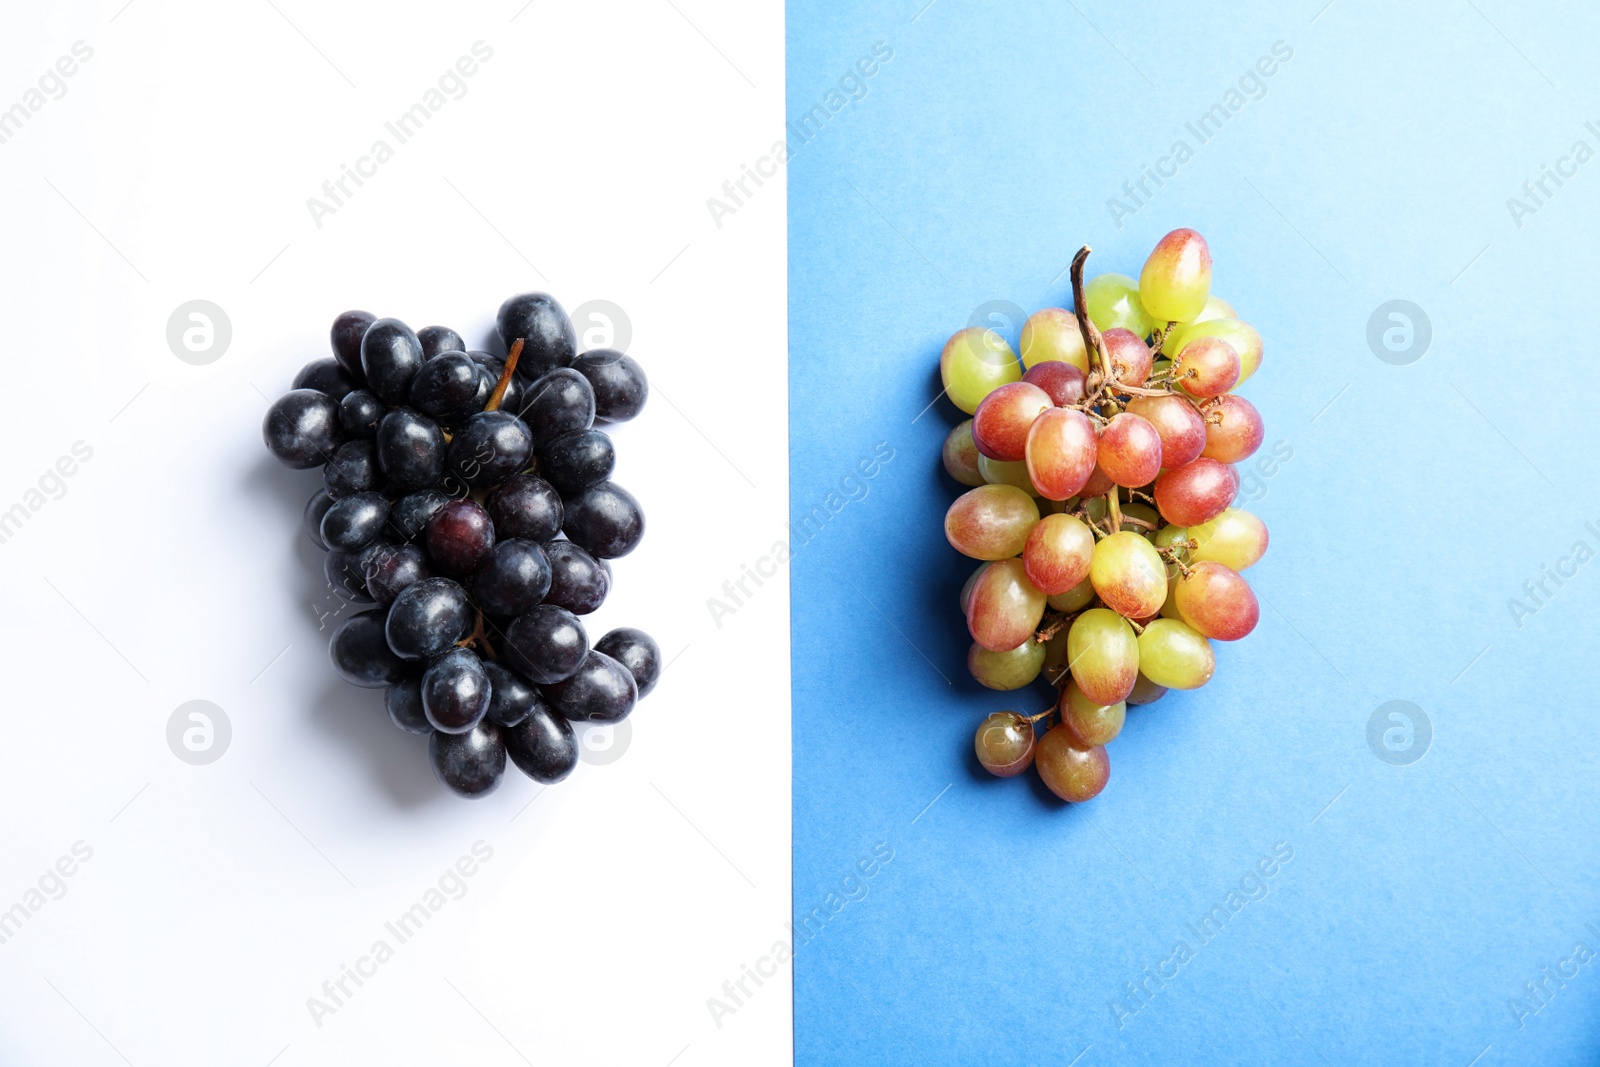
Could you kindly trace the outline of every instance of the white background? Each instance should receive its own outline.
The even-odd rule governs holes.
[[[0,38],[0,110],[12,106],[80,39],[94,56],[0,148],[4,414],[0,512],[19,502],[78,440],[94,453],[0,548],[0,629],[6,738],[0,761],[0,911],[17,903],[80,840],[94,853],[0,948],[0,1061],[9,1064],[691,1064],[780,1062],[791,1054],[788,968],[716,1028],[705,1002],[783,936],[790,903],[788,593],[784,575],[715,627],[705,601],[782,536],[786,517],[785,193],[780,175],[718,229],[704,201],[782,135],[782,5],[708,0],[325,5],[298,0],[117,0],[103,5],[11,5]],[[433,781],[422,740],[393,729],[376,693],[340,683],[327,661],[319,554],[302,533],[301,508],[320,475],[278,468],[260,444],[261,415],[305,361],[328,354],[328,324],[346,307],[455,327],[480,348],[502,298],[531,288],[553,291],[569,308],[600,298],[625,308],[655,391],[641,419],[618,430],[618,480],[642,498],[649,528],[589,632],[632,623],[655,634],[672,665],[638,712],[627,754],[543,791],[511,767],[499,792],[477,803],[455,800]],[[315,226],[305,202],[374,141],[479,39],[494,55],[341,209]],[[454,899],[318,1027],[306,1002],[356,960],[478,840],[494,852]],[[180,362],[165,341],[168,315],[192,298],[216,302],[232,321],[230,348],[206,367]],[[179,705],[198,698],[225,709],[233,739],[217,763],[191,767],[168,749],[166,722]]]

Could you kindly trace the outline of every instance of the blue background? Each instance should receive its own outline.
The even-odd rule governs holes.
[[[796,1044],[799,1063],[1523,1063],[1594,1063],[1600,1049],[1600,959],[1589,961],[1520,1026],[1508,1003],[1600,929],[1594,677],[1600,561],[1589,561],[1519,626],[1507,602],[1583,542],[1600,550],[1593,368],[1600,159],[1590,161],[1518,226],[1505,202],[1599,124],[1593,6],[1480,0],[1245,2],[1201,6],[1118,1],[790,0],[788,116],[805,114],[880,40],[895,54],[809,142],[790,135],[791,506],[796,519],[825,501],[880,441],[895,454],[796,554],[793,569],[795,922],[819,908],[828,921],[796,951]],[[990,694],[968,679],[957,591],[972,566],[943,541],[940,518],[958,489],[940,470],[939,442],[960,416],[936,394],[941,342],[990,300],[1033,309],[1070,300],[1064,270],[1079,244],[1092,243],[1091,272],[1137,272],[1152,243],[1177,225],[1204,232],[1216,259],[1214,287],[1265,335],[1264,368],[1244,389],[1293,458],[1246,484],[1246,505],[1270,525],[1272,550],[1248,575],[1264,604],[1258,631],[1220,651],[1213,683],[1129,713],[1106,792],[1088,805],[1061,806],[1029,777],[989,780],[970,755],[974,728],[990,709],[1042,709],[1046,693]],[[1367,720],[1389,700],[1414,701],[1431,721],[1432,742],[1421,761],[1396,767],[1368,748]],[[1368,317],[1394,298],[1423,307],[1434,335],[1420,361],[1391,366],[1368,348]],[[1294,50],[1265,87],[1204,146],[1185,129],[1280,40]],[[1294,855],[1207,945],[1186,931],[1281,842]],[[1182,137],[1196,154],[1118,228],[1105,202]],[[1111,1002],[1182,937],[1196,955],[1120,1026]],[[894,859],[857,869],[880,841]]]

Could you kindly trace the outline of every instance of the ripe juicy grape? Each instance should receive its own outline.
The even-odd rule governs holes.
[[[322,481],[304,508],[303,526],[324,557],[332,613],[342,615],[349,604],[377,604],[337,621],[329,654],[337,673],[356,686],[383,690],[387,715],[402,732],[429,736],[428,757],[438,781],[462,797],[486,796],[500,784],[507,756],[529,777],[546,784],[566,778],[579,760],[572,722],[620,722],[656,684],[662,669],[660,649],[648,635],[631,627],[613,630],[591,647],[577,615],[598,609],[613,586],[608,559],[630,553],[641,539],[645,521],[637,498],[612,480],[617,457],[611,439],[594,424],[624,422],[641,412],[649,393],[644,371],[634,359],[613,349],[579,353],[576,332],[560,303],[546,293],[526,293],[505,300],[496,316],[503,352],[469,352],[460,332],[437,325],[415,332],[402,321],[353,310],[337,317],[330,335],[334,357],[312,360],[294,377],[294,389],[270,406],[262,426],[266,447],[292,469],[322,468]]]
[[[1181,228],[1161,239],[1138,278],[1106,273],[1084,283],[1085,247],[1071,266],[1075,311],[1053,306],[1031,314],[1020,333],[1021,366],[999,334],[976,327],[956,332],[940,355],[944,386],[955,407],[972,416],[951,428],[942,445],[942,466],[962,491],[944,517],[947,539],[963,555],[981,561],[966,579],[958,598],[972,641],[966,662],[973,679],[995,691],[1019,691],[1042,679],[1056,690],[1047,709],[1033,716],[1002,710],[985,719],[973,741],[980,766],[1005,778],[1033,766],[1048,787],[1065,800],[1086,800],[1104,789],[1110,772],[1105,746],[1120,735],[1129,706],[1154,704],[1171,689],[1195,689],[1211,678],[1216,664],[1211,641],[1239,641],[1259,623],[1259,602],[1240,572],[1262,559],[1269,539],[1260,518],[1229,506],[1241,484],[1233,464],[1248,460],[1265,442],[1261,412],[1234,391],[1261,366],[1262,340],[1231,304],[1211,293],[1211,252],[1200,234]],[[362,534],[342,532],[347,513],[372,521],[359,506],[317,500],[308,506],[307,523],[328,525],[328,534],[358,567]],[[305,381],[333,381],[326,367]],[[584,661],[562,662],[561,669],[579,672]],[[560,603],[580,610],[565,592]]]

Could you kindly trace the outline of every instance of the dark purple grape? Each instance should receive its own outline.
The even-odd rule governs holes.
[[[411,380],[421,368],[424,362],[421,343],[414,332],[404,323],[394,317],[375,320],[368,328],[360,341],[361,363],[370,391],[388,404],[399,404],[405,401]]]
[[[593,425],[595,410],[594,395],[587,381],[581,374],[569,369],[558,369],[524,387],[522,406],[517,412],[532,431],[534,449],[565,433],[588,429]]]
[[[498,536],[544,542],[552,540],[560,532],[564,511],[560,496],[552,486],[537,476],[521,475],[509,479],[488,497],[488,508]]]
[[[386,545],[377,548],[368,561],[366,571],[366,587],[369,595],[380,605],[389,606],[409,586],[433,576],[422,549],[414,545]]]
[[[288,393],[272,404],[263,420],[263,438],[267,448],[280,463],[293,469],[306,469],[322,465],[330,458],[339,442],[338,404],[319,390],[297,389]]]
[[[345,395],[339,404],[339,423],[344,435],[356,439],[372,439],[376,436],[378,426],[387,409],[376,396],[364,389],[357,389]]]
[[[361,342],[366,330],[375,320],[375,316],[365,311],[351,310],[338,316],[331,327],[331,342],[335,357],[346,372],[358,381],[365,381],[361,358]]]
[[[474,624],[474,615],[464,589],[455,582],[445,578],[428,578],[411,584],[399,593],[389,610],[386,631],[388,645],[400,658],[412,660],[430,659],[447,651],[471,632]]]
[[[424,714],[421,693],[421,673],[413,671],[401,680],[390,686],[385,695],[385,705],[391,721],[404,732],[418,735],[431,733],[432,729]]]
[[[322,518],[332,506],[334,502],[325,490],[318,489],[308,501],[303,513],[305,528],[312,541],[320,548],[326,551],[329,547],[322,538],[320,529]]]
[[[519,339],[524,342],[516,373],[528,380],[535,380],[555,369],[570,366],[576,356],[576,333],[570,318],[557,300],[548,294],[535,292],[516,295],[506,300],[497,313],[498,332],[507,350]]]
[[[594,649],[616,660],[632,674],[636,682],[639,698],[643,698],[654,688],[662,670],[661,652],[659,646],[649,635],[638,629],[625,627],[610,631],[595,644]]]
[[[494,616],[507,617],[525,614],[541,603],[551,586],[552,569],[544,551],[537,543],[520,539],[500,540],[481,563],[471,581],[471,594],[478,609]]]
[[[392,505],[389,522],[389,531],[401,542],[412,542],[422,533],[428,522],[438,510],[450,502],[452,498],[444,492],[434,489],[422,489],[402,497]]]
[[[399,488],[406,491],[429,488],[439,482],[444,472],[446,445],[441,429],[437,424],[420,413],[402,408],[384,416],[378,427],[376,443],[379,467]]]
[[[409,401],[411,406],[438,420],[446,422],[471,414],[475,410],[472,406],[480,387],[480,367],[462,352],[446,352],[426,361],[410,382]]]
[[[382,609],[360,612],[344,621],[334,632],[330,641],[330,657],[338,673],[351,684],[365,688],[385,688],[401,680],[407,672],[406,664],[388,648],[384,635],[385,613]]]
[[[622,422],[635,417],[642,409],[648,396],[648,382],[642,367],[631,357],[614,350],[602,349],[583,353],[572,366],[587,379],[594,391],[597,420],[609,422]]]
[[[321,537],[327,548],[349,552],[355,552],[373,542],[382,532],[389,513],[389,502],[383,494],[374,492],[363,492],[339,499],[328,510],[321,523]]]
[[[538,451],[538,473],[563,495],[573,494],[608,479],[614,469],[615,455],[611,439],[604,432],[591,429],[561,435],[547,443]]]
[[[615,483],[606,481],[584,490],[575,496],[564,498],[564,516],[563,529],[569,539],[595,556],[609,559],[626,555],[637,546],[644,532],[644,516],[636,498]]]
[[[590,614],[603,603],[611,587],[611,576],[601,563],[579,546],[569,541],[557,540],[545,544],[545,553],[548,560],[552,578],[543,602],[565,608],[577,615]]]
[[[335,358],[322,358],[306,364],[296,376],[292,384],[293,389],[312,389],[322,392],[337,401],[358,387],[358,383],[347,374]]]
[[[534,687],[514,671],[499,662],[487,660],[482,663],[491,683],[491,697],[487,717],[503,727],[519,725],[537,708],[544,708],[543,703]]]
[[[502,729],[501,733],[507,754],[518,768],[535,781],[545,784],[552,784],[566,778],[576,766],[579,757],[578,744],[572,728],[566,719],[541,706],[532,712],[519,725]]]
[[[559,681],[569,676],[582,662],[588,650],[587,636],[582,625],[570,611],[551,605],[540,605],[512,622],[508,628],[503,642],[509,666],[536,683],[543,685]]]
[[[564,680],[544,687],[542,691],[554,709],[570,720],[614,723],[626,718],[637,702],[637,685],[631,671],[605,653],[591,651],[573,673]]]
[[[454,475],[473,488],[485,488],[499,484],[526,467],[532,454],[532,435],[527,425],[520,419],[506,411],[497,410],[472,414],[457,431],[448,448],[447,467]]]
[[[375,544],[352,553],[331,549],[324,558],[324,577],[330,589],[338,596],[356,603],[368,603],[373,600],[367,590],[366,581],[367,566],[372,555],[379,546]]]
[[[465,351],[465,342],[455,330],[441,326],[426,326],[417,335],[423,351],[424,359],[429,360],[443,353]]]
[[[444,733],[457,734],[469,731],[487,715],[490,699],[490,680],[477,655],[469,649],[455,648],[435,659],[422,676],[421,694],[424,713],[431,726]]]
[[[439,782],[459,796],[470,798],[486,796],[498,787],[504,772],[506,753],[498,728],[491,722],[481,722],[469,732],[457,734],[433,732],[429,744],[429,760]]]
[[[360,493],[375,491],[382,486],[382,473],[379,468],[376,449],[372,441],[347,441],[339,446],[324,467],[324,488],[335,501]]]
[[[495,531],[487,511],[474,500],[453,500],[439,509],[428,523],[424,532],[426,548],[439,570],[446,575],[462,577],[470,574],[488,554],[495,544]]]
[[[478,364],[487,384],[488,393],[492,393],[498,382],[504,368],[504,361],[489,353],[476,351],[467,353]],[[524,380],[514,374],[508,382],[499,409],[514,412],[520,410],[524,394]]]

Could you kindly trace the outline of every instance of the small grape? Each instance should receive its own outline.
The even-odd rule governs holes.
[[[338,402],[358,387],[357,381],[350,376],[335,358],[323,358],[307,363],[294,378],[292,384],[292,389],[312,389],[323,393]]]
[[[1072,363],[1060,361],[1047,361],[1033,364],[1025,373],[1022,380],[1043,389],[1055,406],[1067,407],[1080,402],[1086,396],[1087,382],[1085,373]]]
[[[338,417],[341,430],[348,437],[367,440],[376,438],[378,426],[387,410],[378,398],[366,390],[358,389],[345,395],[339,403]]]
[[[474,799],[491,794],[499,785],[504,771],[506,752],[498,727],[492,722],[484,721],[465,733],[451,734],[434,731],[430,738],[429,758],[437,779],[458,796]]]
[[[490,701],[486,717],[503,727],[513,727],[523,722],[536,710],[544,707],[543,702],[532,684],[504,664],[491,660],[485,660],[482,665],[490,681]]]
[[[942,459],[945,470],[956,482],[969,486],[979,486],[987,483],[978,466],[979,453],[973,440],[971,419],[966,419],[953,428],[947,436],[942,451]]]
[[[446,466],[454,476],[472,488],[486,488],[497,485],[526,467],[533,452],[533,433],[523,420],[505,410],[472,413],[458,429],[446,450]]]
[[[1051,791],[1064,801],[1073,802],[1088,801],[1104,790],[1109,778],[1109,762],[1104,746],[1085,747],[1079,743],[1069,729],[1060,724],[1050,729],[1039,741],[1034,754],[1034,764],[1042,780]]]
[[[1015,690],[1027,685],[1038,677],[1043,667],[1046,650],[1044,645],[1034,640],[1027,640],[1011,650],[998,652],[989,650],[975,643],[969,649],[967,664],[972,677],[987,688],[1003,691]]]
[[[969,595],[967,616],[970,635],[983,648],[996,652],[1010,651],[1028,640],[1037,629],[1045,609],[1045,595],[1028,581],[1022,560],[1012,558],[995,562],[978,577]]]
[[[436,422],[417,412],[402,408],[388,413],[379,423],[376,440],[378,463],[383,473],[402,491],[426,489],[437,484],[444,474],[446,446],[442,431]]]
[[[592,650],[569,677],[543,688],[554,709],[570,720],[610,723],[619,722],[629,715],[638,701],[637,685],[631,671],[604,653]]]
[[[531,475],[521,475],[509,479],[488,496],[487,504],[497,535],[540,542],[550,542],[559,534],[564,517],[564,507],[557,491],[541,478]]]
[[[448,426],[480,409],[488,399],[486,394],[480,395],[483,379],[480,366],[464,352],[449,351],[427,359],[411,380],[408,390],[409,405]]]
[[[946,393],[957,407],[968,414],[975,413],[979,404],[992,390],[1021,378],[1022,369],[1009,345],[994,331],[978,327],[969,327],[952,335],[942,351],[940,365],[942,382]]]
[[[519,539],[510,539],[496,542],[471,578],[471,591],[475,604],[485,613],[501,617],[521,615],[539,605],[551,588],[552,568],[543,548],[537,543]]]
[[[1259,367],[1263,357],[1263,342],[1258,330],[1234,317],[1229,317],[1195,322],[1176,328],[1163,344],[1163,352],[1170,356],[1179,353],[1190,341],[1204,337],[1212,337],[1227,341],[1235,350],[1240,360],[1240,374],[1234,387],[1241,385],[1253,375]]]
[[[472,730],[486,716],[490,702],[490,684],[489,677],[477,655],[467,648],[454,648],[433,661],[421,678],[421,693],[424,713],[430,725],[441,733],[458,734]]]
[[[1139,299],[1145,309],[1157,323],[1190,321],[1201,313],[1210,292],[1212,269],[1211,255],[1203,237],[1193,229],[1182,228],[1172,231],[1159,241],[1144,265],[1139,280]]]
[[[609,632],[594,644],[594,649],[616,660],[632,674],[636,683],[638,699],[643,699],[655,686],[662,670],[661,653],[658,644],[647,634],[635,628],[618,628]]]
[[[386,403],[397,404],[405,402],[411,381],[422,367],[424,360],[421,342],[413,331],[399,319],[384,318],[374,321],[366,330],[360,342],[361,364],[369,390]]]
[[[568,539],[599,559],[612,559],[627,555],[637,547],[644,533],[645,519],[638,501],[625,489],[611,481],[603,481],[564,499],[563,529]]]
[[[501,730],[507,754],[515,765],[529,777],[543,784],[553,784],[566,778],[579,762],[578,744],[569,720],[542,706],[536,708],[517,725]]]
[[[1152,371],[1153,355],[1149,347],[1141,337],[1124,328],[1114,328],[1103,333],[1103,342],[1117,382],[1132,386],[1144,386]]]
[[[504,643],[508,665],[537,684],[546,685],[560,681],[572,675],[583,661],[588,651],[587,635],[581,623],[571,612],[553,605],[543,604],[513,621],[506,631]]]
[[[383,479],[377,460],[376,449],[373,442],[363,440],[345,441],[337,448],[324,466],[324,489],[336,501],[356,494],[375,491],[381,487]]]
[[[421,695],[421,673],[411,673],[389,687],[385,696],[386,711],[394,725],[405,732],[417,735],[432,734],[432,728],[427,720],[423,709]]]
[[[1149,623],[1138,639],[1138,669],[1154,683],[1170,689],[1195,689],[1209,681],[1215,671],[1215,657],[1208,640],[1185,623],[1167,618],[1160,618]]]
[[[427,524],[438,511],[452,500],[450,496],[436,489],[423,489],[401,497],[392,505],[388,525],[388,532],[402,542],[411,542],[422,534]]]
[[[1063,690],[1058,707],[1061,725],[1065,726],[1082,747],[1105,745],[1117,737],[1124,725],[1126,708],[1125,701],[1109,705],[1100,705],[1086,696],[1073,681]]]
[[[378,546],[369,558],[365,568],[367,592],[379,605],[390,606],[403,590],[417,582],[433,576],[422,550],[416,545],[393,545],[383,544]]]
[[[1161,440],[1163,466],[1170,468],[1182,467],[1200,457],[1206,443],[1205,424],[1193,403],[1181,395],[1171,394],[1157,397],[1138,396],[1132,399],[1126,408],[1128,412],[1142,417],[1155,428]]]
[[[429,521],[424,531],[425,545],[440,572],[452,577],[463,577],[471,574],[488,555],[496,541],[495,531],[487,511],[474,500],[454,500],[440,508]]]
[[[976,559],[997,560],[1015,556],[1022,551],[1029,533],[1039,518],[1038,507],[1028,493],[1009,485],[986,485],[969,490],[952,504],[945,518],[945,531],[950,544],[963,554]]]
[[[1173,361],[1174,380],[1186,392],[1195,397],[1206,398],[1219,396],[1233,388],[1239,380],[1240,362],[1236,350],[1227,341],[1214,337],[1200,337],[1187,340]]]
[[[532,447],[536,450],[562,434],[589,429],[596,418],[596,399],[592,387],[583,375],[573,369],[561,368],[552,371],[526,386],[522,408],[515,412],[532,431]],[[518,373],[522,372],[523,364],[519,362]]]
[[[1070,614],[1088,606],[1095,598],[1095,592],[1091,580],[1086,576],[1080,583],[1064,593],[1047,597],[1048,606],[1053,610]]]
[[[622,422],[636,417],[646,402],[649,391],[645,372],[633,358],[615,350],[601,349],[587,352],[577,358],[572,367],[586,378],[591,386],[595,401],[595,419],[604,422]]]
[[[338,404],[324,393],[309,389],[296,389],[284,395],[270,407],[263,421],[263,437],[268,450],[282,464],[293,469],[306,469],[322,465],[332,456],[339,440]]]
[[[995,776],[1010,777],[1019,774],[1032,764],[1035,744],[1035,733],[1032,723],[1015,711],[998,711],[989,715],[978,727],[974,741],[976,756],[981,766]]]
[[[615,463],[615,453],[610,437],[601,431],[591,429],[564,434],[547,443],[538,453],[538,471],[560,494],[574,494],[608,479],[612,474]]]
[[[1037,491],[1029,476],[1025,462],[1009,463],[991,459],[979,453],[977,466],[980,474],[984,479],[986,484],[1012,486],[1022,490],[1030,496],[1038,496]]]
[[[378,538],[385,528],[390,509],[388,500],[381,492],[363,492],[337,500],[325,513],[320,525],[321,540],[327,548],[351,552],[359,551]]]
[[[1020,340],[1021,359],[1024,367],[1030,369],[1047,362],[1060,362],[1074,367],[1083,375],[1087,375],[1090,369],[1088,354],[1076,316],[1072,311],[1059,308],[1047,308],[1036,312],[1027,319],[1021,331]]]
[[[504,301],[496,316],[497,329],[502,342],[508,350],[518,339],[524,342],[516,373],[533,382],[556,369],[570,367],[577,357],[577,336],[571,320],[558,300],[547,293],[533,292],[513,296]]]
[[[1132,691],[1126,699],[1126,704],[1133,706],[1147,705],[1155,702],[1165,695],[1167,689],[1152,682],[1141,672]]]
[[[358,613],[345,620],[333,633],[329,646],[330,658],[339,675],[353,685],[364,688],[388,688],[406,676],[407,666],[387,645],[384,634],[386,613],[381,609]]]
[[[1221,462],[1231,464],[1240,462],[1256,452],[1264,440],[1264,423],[1257,409],[1245,398],[1232,394],[1219,397],[1205,408],[1203,415],[1206,432],[1206,446],[1201,455]]]
[[[1097,447],[1097,468],[1115,485],[1134,488],[1146,485],[1155,480],[1162,467],[1162,441],[1155,426],[1138,414],[1126,411],[1116,415],[1100,430]]]
[[[389,610],[385,628],[387,643],[397,656],[410,660],[429,660],[444,653],[465,637],[473,629],[473,615],[465,591],[455,582],[445,578],[428,578],[411,584],[399,593]]]
[[[367,329],[376,319],[372,314],[364,311],[352,310],[343,313],[336,318],[332,326],[330,340],[335,357],[348,375],[359,381],[366,381],[361,359],[361,341]]]
[[[422,348],[425,361],[448,353],[466,352],[466,342],[455,330],[441,326],[428,326],[418,331],[417,335]]]

